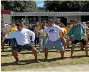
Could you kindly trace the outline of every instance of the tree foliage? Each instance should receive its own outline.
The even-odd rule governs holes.
[[[32,12],[37,10],[37,7],[35,2],[33,1],[1,1],[1,3],[5,10],[11,10],[15,12],[30,12],[28,11]]]
[[[44,6],[47,12],[48,11],[53,11],[54,13],[54,11],[58,12],[59,10],[59,12],[63,11],[61,12],[66,11],[89,11],[89,1],[45,1],[44,4],[45,2]]]

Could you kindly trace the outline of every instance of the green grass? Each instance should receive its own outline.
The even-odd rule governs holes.
[[[21,62],[26,64],[22,65],[18,65],[14,64],[14,60],[15,61],[11,53],[11,51],[9,51],[9,47],[7,50],[6,48],[6,51],[1,53],[1,69],[2,71],[15,70],[27,69],[34,68],[48,67],[51,66],[66,65],[82,64],[89,64],[89,57],[85,57],[85,51],[80,51],[80,48],[76,48],[74,53],[73,58],[70,58],[70,49],[66,49],[65,55],[65,59],[60,59],[60,53],[56,52],[58,51],[53,50],[49,51],[48,58],[48,59],[46,62],[44,59],[44,53],[43,52],[39,53],[38,54],[38,58],[40,61],[40,63],[35,63],[37,62],[33,61],[34,57],[31,51],[30,52],[26,51],[21,52],[20,58],[19,56]]]

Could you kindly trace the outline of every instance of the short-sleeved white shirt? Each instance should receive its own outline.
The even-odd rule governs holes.
[[[51,41],[55,41],[59,39],[60,38],[59,34],[60,30],[62,33],[62,29],[58,26],[54,24],[52,27],[48,27],[42,31],[48,34],[48,39]]]

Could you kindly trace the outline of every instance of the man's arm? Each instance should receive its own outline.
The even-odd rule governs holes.
[[[68,35],[69,38],[73,33],[73,27],[72,27],[69,32]]]
[[[85,26],[81,24],[80,24],[82,28],[84,33],[86,33],[86,26]]]
[[[15,34],[16,36],[15,32],[9,34],[4,38],[8,39],[15,38]]]
[[[33,43],[35,39],[35,33],[33,31],[29,30],[29,34],[32,38]]]

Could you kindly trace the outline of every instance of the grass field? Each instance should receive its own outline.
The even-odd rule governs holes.
[[[49,51],[48,58],[48,59],[46,62],[44,59],[44,53],[43,52],[39,53],[38,54],[38,58],[40,62],[36,62],[32,59],[34,59],[34,57],[31,51],[30,52],[26,51],[22,51],[20,57],[19,57],[21,62],[24,64],[18,65],[17,65],[13,62],[15,61],[11,53],[11,52],[10,48],[9,48],[4,51],[6,52],[1,52],[1,69],[2,71],[15,70],[31,69],[34,68],[40,68],[54,66],[64,65],[68,65],[83,64],[89,64],[89,57],[86,57],[85,55],[85,51],[80,51],[80,48],[75,48],[75,50],[73,58],[70,58],[70,48],[66,49],[65,54],[65,59],[60,59],[60,53],[55,50],[54,49]]]

